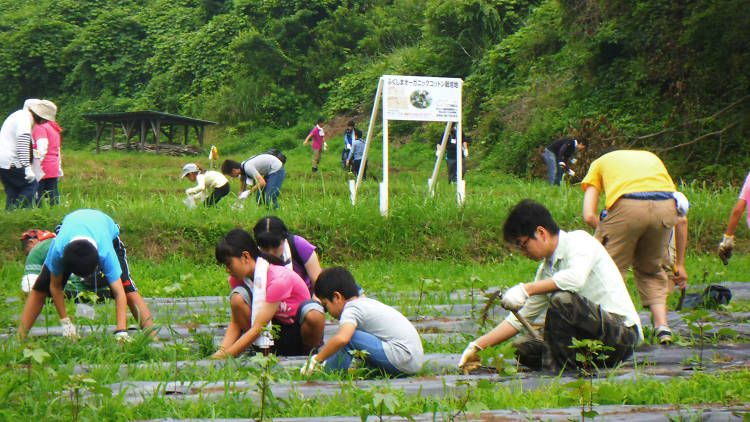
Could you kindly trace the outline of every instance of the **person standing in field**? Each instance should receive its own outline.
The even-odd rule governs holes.
[[[342,168],[346,173],[349,169],[349,165],[348,158],[350,155],[355,136],[355,121],[349,121],[346,128],[344,135],[344,148],[342,152],[341,161]]]
[[[60,318],[63,335],[69,338],[77,338],[77,329],[67,314],[63,291],[71,275],[75,275],[85,279],[101,271],[107,280],[115,302],[116,322],[115,340],[120,341],[131,341],[127,330],[126,309],[128,305],[143,329],[153,327],[150,311],[131,279],[124,246],[119,237],[120,229],[109,216],[99,210],[87,209],[79,209],[65,216],[54,239],[50,246],[39,275],[35,280],[24,307],[18,331],[20,339],[25,339],[28,333],[45,304],[47,297],[51,297]]]
[[[568,162],[573,159],[574,154],[578,151],[581,151],[588,147],[588,141],[585,139],[561,138],[555,140],[546,147],[543,152],[543,159],[547,167],[548,177],[548,184],[560,186],[563,174],[568,167]]]
[[[272,201],[274,210],[278,208],[278,198],[285,176],[285,172],[284,163],[274,155],[263,153],[250,158],[242,163],[227,159],[222,164],[222,173],[227,176],[232,177],[240,177],[240,190],[238,194],[239,199],[245,197],[250,193],[256,191],[256,200],[259,205],[269,206]],[[253,186],[247,194],[244,193],[248,183],[252,183]]]
[[[35,123],[39,125],[55,118],[56,110],[38,100],[31,100],[26,102],[23,109],[15,111],[7,117],[0,128],[0,181],[5,189],[6,197],[5,211],[9,211],[18,208],[26,208],[33,205],[37,183],[35,174],[32,168],[32,127]]]
[[[446,146],[445,155],[449,180],[449,184],[457,181],[457,165],[458,161],[457,156],[457,133],[456,124],[451,126],[448,138],[448,142]],[[469,141],[464,132],[462,132],[461,152],[465,158],[468,156],[468,145]],[[462,166],[462,179],[466,172],[465,161]]]
[[[588,225],[595,229],[595,236],[607,250],[617,265],[624,281],[631,266],[642,305],[651,309],[656,338],[660,344],[672,343],[672,332],[667,323],[668,278],[662,266],[668,253],[668,246],[671,233],[674,227],[676,253],[674,265],[674,283],[682,289],[686,288],[688,276],[684,266],[684,257],[687,240],[687,199],[678,192],[662,161],[651,152],[635,150],[616,150],[603,155],[593,162],[581,184],[584,191],[583,218]],[[605,193],[606,217],[600,221],[597,208],[601,191]]]
[[[310,132],[303,143],[305,146],[312,139],[311,147],[313,151],[312,168],[312,172],[315,173],[318,171],[318,167],[321,157],[322,151],[327,150],[327,145],[325,141],[325,133],[323,127],[325,121],[323,118],[319,118],[316,125]]]
[[[643,339],[640,319],[616,265],[600,242],[583,230],[567,232],[560,229],[546,207],[529,199],[524,199],[511,210],[503,226],[503,238],[531,260],[540,261],[534,281],[515,285],[504,292],[500,300],[502,306],[531,322],[545,314],[543,341],[537,340],[527,334],[513,342],[519,363],[536,370],[575,368],[583,364],[575,358],[579,351],[570,347],[573,339],[596,339],[612,349],[605,352],[607,358],[600,362],[610,369],[631,356],[634,349]],[[503,322],[486,334],[469,343],[462,355],[458,365],[467,372],[480,366],[479,351],[510,339],[524,328],[514,313],[509,313]]]
[[[734,238],[735,230],[741,218],[743,213],[747,211],[747,224],[750,229],[750,172],[748,172],[740,193],[739,197],[731,211],[728,222],[726,231],[718,248],[718,254],[724,264],[727,265],[730,258],[731,258],[734,245]]]
[[[35,200],[37,206],[40,206],[42,201],[46,199],[51,206],[59,203],[58,179],[62,176],[61,161],[61,135],[62,129],[54,120],[57,111],[57,107],[53,102],[46,100],[38,100],[50,110],[54,110],[55,116],[44,123],[35,125],[32,132],[33,144],[34,169],[37,174],[38,182],[37,190]]]
[[[197,182],[196,186],[192,188],[188,188],[185,193],[195,199],[199,199],[206,196],[205,200],[204,204],[208,207],[212,206],[219,202],[222,198],[228,194],[230,190],[228,179],[222,174],[216,171],[211,170],[207,171],[194,163],[188,163],[182,167],[183,172],[181,178],[187,177],[191,182]],[[205,196],[209,189],[211,190],[210,194]]]
[[[347,166],[351,166],[352,173],[356,176],[358,175],[364,154],[365,146],[366,145],[362,137],[362,133],[359,129],[355,129],[354,140],[352,147],[347,158]],[[367,163],[365,162],[365,167],[363,173],[363,180],[366,179],[367,167]]]

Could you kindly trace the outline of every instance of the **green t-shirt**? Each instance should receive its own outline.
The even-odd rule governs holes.
[[[54,238],[49,238],[37,244],[30,252],[26,260],[24,270],[24,275],[39,275],[51,245],[52,245]],[[88,290],[83,286],[81,278],[74,275],[71,275],[63,290],[76,291]]]
[[[27,257],[24,270],[24,275],[39,275],[48,252],[54,238],[50,238],[38,243],[30,252]]]

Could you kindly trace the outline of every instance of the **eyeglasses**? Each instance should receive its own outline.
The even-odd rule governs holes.
[[[527,249],[528,244],[532,237],[527,237],[526,240],[523,241],[517,240],[515,244],[515,247],[522,251],[526,251]]]

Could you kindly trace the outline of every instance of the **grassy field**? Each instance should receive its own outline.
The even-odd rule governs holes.
[[[410,143],[392,150],[390,217],[380,217],[377,182],[364,181],[356,207],[350,204],[347,181],[339,166],[339,142],[331,141],[317,175],[310,172],[310,150],[301,147],[287,148],[287,175],[277,213],[291,229],[319,246],[323,266],[344,265],[350,268],[362,286],[369,292],[449,291],[467,288],[484,289],[508,286],[532,278],[536,264],[513,253],[502,241],[501,225],[509,208],[522,198],[530,197],[545,204],[565,230],[584,229],[581,214],[582,192],[578,186],[549,187],[541,180],[518,180],[493,169],[483,169],[474,157],[468,162],[466,203],[458,208],[453,187],[448,185],[443,164],[435,198],[427,194],[427,180],[434,164],[433,145]],[[19,296],[24,257],[17,237],[27,228],[53,229],[68,212],[81,208],[98,208],[120,223],[133,277],[145,297],[177,297],[227,294],[226,273],[213,259],[213,244],[234,226],[249,229],[269,211],[248,203],[241,209],[234,209],[238,182],[232,181],[232,193],[213,209],[187,209],[181,201],[190,182],[179,179],[181,165],[193,160],[207,168],[206,157],[172,157],[138,153],[66,151],[61,183],[62,205],[3,213],[0,237],[0,279],[5,287],[0,294],[0,332],[14,332],[23,302],[9,299]],[[228,394],[216,401],[175,403],[158,397],[136,406],[122,406],[122,398],[99,386],[124,380],[115,370],[120,364],[201,359],[213,352],[210,337],[198,351],[180,344],[151,349],[145,336],[125,349],[113,343],[103,331],[72,343],[56,337],[37,338],[21,344],[12,337],[0,346],[0,363],[9,369],[0,374],[0,404],[0,420],[13,420],[22,415],[69,421],[72,414],[85,420],[166,417],[235,417],[248,414],[241,395]],[[709,189],[697,182],[680,185],[692,202],[687,269],[693,282],[747,281],[750,258],[747,253],[737,253],[726,268],[713,253],[737,193],[731,189]],[[747,370],[725,375],[706,375],[670,383],[635,383],[622,388],[609,399],[613,403],[684,403],[721,402],[727,390],[749,381]],[[341,396],[323,399],[276,401],[270,410],[274,417],[350,414],[342,403],[372,400],[373,391],[342,390]],[[480,389],[480,395],[488,407],[555,407],[572,401],[555,385],[526,395],[503,390]],[[208,380],[250,379],[263,375],[255,368],[227,367],[174,373],[158,369],[138,373],[137,379],[171,378]],[[392,392],[406,412],[432,412],[453,410],[462,399],[458,395],[441,400],[403,396]],[[224,150],[235,152],[228,158],[244,159],[277,143],[270,139],[250,147],[229,142]],[[78,409],[73,391],[85,391],[95,396],[86,409]],[[370,174],[381,180],[380,149],[373,147]],[[428,352],[461,352],[464,343],[445,346],[425,345]],[[736,251],[748,250],[748,231],[742,226],[738,231]],[[83,362],[99,366],[84,377],[73,373],[74,364]],[[276,379],[299,379],[295,371],[277,370]],[[113,311],[90,323],[95,326],[113,323]],[[394,305],[413,306],[413,298],[394,299]],[[731,395],[733,400],[748,401],[747,391]],[[40,350],[50,354],[37,362],[34,353]],[[54,321],[54,309],[48,305],[45,310]],[[61,389],[71,393],[60,397]]]

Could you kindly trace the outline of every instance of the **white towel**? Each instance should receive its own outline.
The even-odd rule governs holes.
[[[249,283],[249,279],[245,278],[244,281],[250,287],[253,294],[251,316],[251,327],[254,325],[257,314],[261,307],[266,301],[267,275],[270,263],[261,257],[257,257],[252,284]],[[256,347],[267,348],[274,344],[272,337],[270,336],[271,322],[270,320],[267,326],[268,330],[264,330],[253,343]]]
[[[293,271],[293,261],[290,246],[287,239],[284,239],[284,245],[282,255],[282,259],[285,263],[285,267]]]

